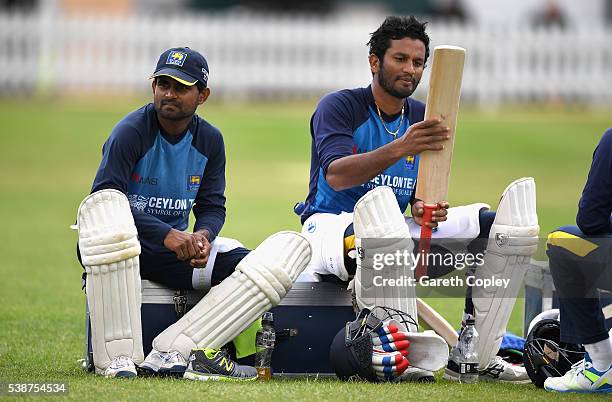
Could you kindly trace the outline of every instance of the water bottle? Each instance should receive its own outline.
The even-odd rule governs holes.
[[[258,375],[258,379],[263,380],[269,380],[271,377],[271,360],[273,351],[275,344],[275,335],[273,313],[267,311],[262,317],[262,327],[257,331],[256,338],[256,346],[255,365]]]
[[[460,383],[475,383],[478,381],[479,363],[479,359],[477,350],[479,337],[474,325],[475,324],[474,319],[467,319],[465,327],[461,333],[459,341],[460,360],[459,363],[460,374],[459,379]]]

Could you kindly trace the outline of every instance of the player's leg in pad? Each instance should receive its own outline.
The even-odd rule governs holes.
[[[257,373],[243,370],[222,353],[217,354],[218,349],[227,343],[244,330],[266,311],[277,305],[289,290],[297,277],[305,268],[311,257],[311,246],[301,234],[286,231],[278,233],[269,237],[238,264],[234,273],[215,287],[195,306],[183,317],[156,337],[153,342],[153,350],[146,360],[154,362],[154,354],[177,352],[185,361],[189,361],[185,373],[185,378],[214,379],[221,375],[235,379],[248,379]],[[211,365],[216,366],[217,371],[211,369]]]
[[[143,353],[140,310],[141,300],[139,263],[140,245],[137,238],[137,232],[128,201],[124,194],[115,190],[101,190],[86,197],[78,208],[77,225],[79,232],[79,247],[82,261],[87,273],[86,284],[86,297],[90,313],[93,356],[96,373],[108,377],[136,377],[135,365],[143,361]]]
[[[357,266],[354,285],[356,301],[359,309],[367,308],[371,310],[376,306],[390,307],[406,313],[416,321],[417,315],[415,286],[376,286],[372,280],[375,276],[380,275],[387,279],[397,279],[403,276],[413,278],[413,267],[410,263],[406,264],[396,264],[390,270],[386,267],[375,267],[375,256],[393,254],[396,250],[412,252],[414,247],[411,235],[393,192],[389,187],[381,186],[370,191],[358,200],[354,209],[354,222],[355,244],[358,251]],[[408,331],[418,331],[417,327],[409,324],[410,328],[402,328]]]
[[[187,360],[178,351],[163,352],[152,350],[147,356],[145,360],[139,367],[152,374],[175,376],[175,377],[183,375],[188,364]],[[212,284],[212,272],[216,265],[221,259],[220,255],[231,255],[225,254],[240,248],[248,252],[240,242],[234,239],[222,237],[218,236],[211,245],[212,247],[206,268],[198,270],[194,270],[194,274],[198,271],[200,275],[196,281],[198,284],[193,287],[205,293],[209,291]],[[229,258],[233,259],[239,256],[237,260],[232,264],[227,264],[227,267],[235,267],[236,265],[244,255],[242,251]],[[220,263],[222,269],[225,269],[225,263]]]
[[[354,209],[354,220],[355,244],[358,251],[357,269],[353,285],[358,309],[367,308],[372,309],[376,306],[390,307],[406,313],[417,322],[416,293],[415,286],[375,286],[372,278],[377,275],[387,279],[414,278],[412,260],[401,259],[392,268],[375,266],[374,256],[393,254],[398,251],[412,253],[414,246],[410,233],[393,192],[389,187],[381,186],[370,191],[357,202]],[[433,372],[411,365],[399,376],[398,380],[434,381]],[[427,350],[431,345],[427,343],[431,340],[429,336],[415,337],[410,347],[415,359],[417,359],[419,349]],[[418,326],[410,324],[403,324],[401,330],[411,332],[418,332]],[[444,346],[443,360],[447,360],[448,350]],[[442,339],[433,339],[436,343]],[[416,361],[410,364],[416,365]]]
[[[511,183],[503,192],[489,236],[483,265],[475,268],[475,281],[494,278],[508,280],[507,285],[493,286],[487,288],[476,286],[472,289],[473,314],[475,319],[475,325],[480,337],[478,346],[480,373],[480,379],[485,380],[515,383],[530,383],[525,368],[509,364],[497,355],[509,319],[524,278],[525,270],[537,248],[539,229],[536,211],[536,190],[533,178],[521,178]],[[457,360],[460,352],[454,347],[445,374],[445,378],[455,380],[459,378]]]

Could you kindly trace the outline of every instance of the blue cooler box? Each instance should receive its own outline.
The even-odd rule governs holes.
[[[339,331],[345,327],[346,323],[355,319],[355,314],[352,306],[351,292],[337,284],[321,282],[297,282],[277,307],[272,309],[275,321],[274,325],[277,332],[282,335],[291,329],[297,330],[297,335],[288,337],[284,336],[278,337],[272,360],[273,374],[278,375],[294,376],[315,375],[335,375],[329,360],[329,350],[334,337]]]

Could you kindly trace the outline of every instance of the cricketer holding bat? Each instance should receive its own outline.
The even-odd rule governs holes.
[[[153,102],[127,115],[116,125],[104,145],[102,159],[89,196],[80,204],[77,218],[80,258],[86,270],[86,296],[90,313],[93,356],[96,373],[109,377],[132,377],[136,375],[135,363],[154,373],[184,373],[184,378],[200,380],[252,380],[257,377],[255,368],[237,365],[219,348],[229,342],[281,299],[310,259],[310,246],[303,236],[294,232],[281,232],[271,236],[251,253],[235,240],[217,237],[225,221],[225,153],[223,139],[219,130],[194,113],[209,97],[209,68],[204,56],[192,49],[184,47],[168,49],[160,57],[152,77]],[[140,308],[141,300],[140,277],[158,282],[172,289],[209,291],[201,301],[179,320],[154,338],[152,351],[145,359],[143,355]],[[195,218],[194,233],[187,231],[189,214],[193,210]]]
[[[331,93],[322,98],[311,118],[310,126],[312,139],[309,192],[305,202],[295,206],[303,225],[302,233],[310,240],[313,250],[311,262],[302,275],[303,280],[351,280],[358,308],[378,305],[398,309],[415,318],[417,314],[414,287],[384,287],[373,296],[367,292],[373,285],[359,282],[360,274],[371,267],[371,260],[356,258],[354,250],[363,246],[362,239],[383,238],[403,239],[403,247],[411,251],[415,248],[413,238],[418,240],[422,223],[438,228],[433,237],[468,239],[462,247],[467,249],[472,239],[489,239],[484,264],[475,271],[476,278],[502,277],[509,280],[510,286],[485,289],[468,289],[464,317],[474,316],[479,335],[480,379],[515,383],[530,382],[524,368],[511,365],[496,355],[522,281],[525,266],[536,249],[538,230],[535,208],[535,186],[532,178],[520,179],[509,185],[502,195],[497,214],[491,212],[485,203],[452,208],[442,200],[433,215],[433,222],[422,222],[423,204],[414,195],[421,152],[441,150],[448,138],[449,129],[436,119],[424,120],[425,104],[410,97],[418,86],[429,56],[429,40],[424,24],[412,17],[388,17],[371,36],[369,43],[369,64],[373,79],[369,87],[343,90]],[[433,381],[432,372],[416,369],[401,370],[395,366],[387,368],[402,378]],[[459,377],[457,361],[458,351],[453,348],[444,376],[455,381]],[[413,274],[409,266],[406,272]]]
[[[547,249],[551,272],[559,299],[561,341],[576,344],[583,344],[586,352],[584,360],[575,365],[563,377],[549,377],[544,383],[544,388],[550,391],[588,393],[612,393],[612,345],[606,325],[597,288],[612,291],[612,246],[612,129],[608,129],[602,137],[593,155],[593,159],[586,184],[581,197],[576,222],[578,226],[564,226],[551,233],[548,238]]]

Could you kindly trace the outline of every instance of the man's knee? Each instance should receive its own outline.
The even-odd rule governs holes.
[[[550,270],[556,287],[562,297],[596,297],[596,288],[603,289],[612,289],[612,273],[610,269],[610,237],[586,237],[577,226],[563,226],[548,235],[546,251],[549,260]]]
[[[353,218],[353,214],[345,213],[338,214],[324,213],[320,213],[311,216],[305,221],[302,229],[302,233],[309,241],[313,250],[313,255],[309,265],[305,272],[310,275],[314,274],[321,275],[334,275],[344,281],[349,280],[349,273],[345,264],[345,249],[348,247],[354,247],[354,237],[352,233],[344,234],[348,227],[352,225]]]
[[[250,250],[243,247],[239,247],[223,253],[218,253],[214,262],[212,269],[212,276],[211,278],[212,286],[215,286],[228,277],[234,272],[239,262],[249,254]]]
[[[140,257],[141,277],[144,279],[159,283],[171,289],[184,290],[193,290],[192,282],[193,270],[194,268],[189,265],[188,261],[182,261],[178,260],[175,254],[169,250],[153,250],[143,247]]]
[[[561,232],[573,235],[581,238],[585,236],[583,232],[575,225],[566,225],[560,227],[550,233],[559,232]]]
[[[577,226],[567,225],[559,228],[549,233],[546,245],[546,252],[551,264],[551,270],[563,268],[567,262],[580,262],[592,253],[598,248],[598,244],[587,238]]]

